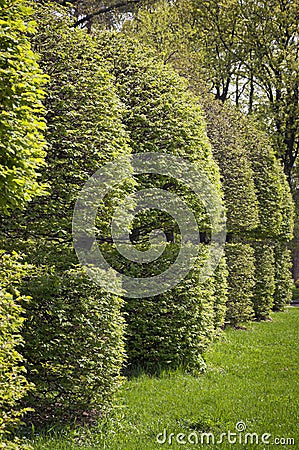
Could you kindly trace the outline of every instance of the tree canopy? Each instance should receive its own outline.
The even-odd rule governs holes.
[[[232,0],[221,2],[214,0],[195,1],[189,0],[179,0],[172,3],[166,1],[157,3],[140,12],[130,26],[143,39],[158,48],[163,41],[164,50],[172,42],[172,49],[167,52],[175,65],[181,66],[178,60],[185,60],[180,49],[182,42],[189,52],[189,77],[195,81],[203,80],[219,100],[225,101],[229,98],[244,111],[256,114],[260,121],[270,135],[277,155],[281,158],[285,171],[291,183],[296,159],[298,155],[298,109],[299,105],[298,90],[298,48],[299,6],[297,1],[275,0],[258,2],[251,0]],[[180,38],[175,41],[174,36]]]

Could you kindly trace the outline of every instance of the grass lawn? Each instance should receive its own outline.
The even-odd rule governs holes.
[[[126,382],[123,389],[123,405],[114,416],[93,430],[85,429],[45,431],[40,434],[35,433],[30,440],[37,450],[61,450],[86,449],[132,450],[185,449],[202,448],[206,449],[299,448],[299,308],[288,308],[286,312],[273,314],[273,322],[256,323],[249,325],[247,331],[230,329],[226,331],[221,341],[216,343],[207,355],[208,371],[203,375],[195,377],[178,372],[164,375],[159,378],[150,377],[143,375]],[[264,442],[257,445],[255,436],[249,436],[245,445],[245,433],[257,433],[260,442],[264,434]],[[207,443],[208,437],[202,432],[213,433],[216,443]],[[164,441],[164,429],[167,430],[166,444],[158,443],[156,437],[160,432],[160,442]],[[222,434],[230,432],[238,435],[231,435],[229,444],[227,435],[222,438],[223,442],[219,443]],[[185,443],[176,443],[177,433],[184,433],[177,438]],[[288,438],[294,438],[295,444],[286,443]],[[236,423],[240,430],[246,426],[246,431],[236,431]],[[279,439],[279,444],[274,444],[275,437]],[[204,443],[200,444],[202,438]]]

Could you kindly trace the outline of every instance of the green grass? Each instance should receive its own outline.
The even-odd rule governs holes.
[[[114,416],[94,429],[54,430],[32,435],[31,440],[37,450],[74,450],[84,449],[135,450],[182,449],[205,448],[203,449],[299,448],[299,393],[298,384],[299,354],[298,350],[299,338],[299,308],[288,308],[285,313],[274,313],[272,322],[250,324],[247,331],[231,329],[227,330],[221,340],[215,344],[207,355],[208,370],[205,375],[195,377],[178,372],[164,375],[158,378],[143,375],[126,382],[123,389],[123,405]],[[166,429],[168,433],[183,433],[188,437],[191,432],[196,432],[200,440],[200,432],[212,432],[218,440],[221,432],[235,432],[236,423],[241,421],[246,424],[246,432],[257,433],[260,437],[266,433],[271,434],[270,442],[276,437],[295,438],[295,445],[228,444],[227,440],[221,444],[200,445],[175,443],[162,445],[156,442],[156,435]],[[244,443],[244,432],[237,434],[242,436]]]

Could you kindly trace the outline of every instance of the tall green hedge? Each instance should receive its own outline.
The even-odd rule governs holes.
[[[51,189],[50,195],[31,203],[30,217],[26,216],[26,236],[33,239],[46,237],[56,253],[55,243],[61,240],[62,245],[71,238],[73,208],[78,195],[87,179],[98,169],[119,156],[129,154],[128,138],[122,123],[123,106],[116,95],[113,78],[106,69],[104,61],[89,36],[81,30],[73,30],[63,8],[58,12],[60,8],[56,5],[37,8],[35,14],[40,32],[33,39],[33,46],[40,54],[40,67],[50,76],[45,103],[47,110],[47,128],[46,137],[48,144],[47,167],[42,174],[43,180],[49,184]],[[116,189],[115,198],[109,198],[106,205],[101,205],[100,226],[107,235],[111,212],[119,200],[119,193]]]
[[[283,201],[281,207],[281,212],[282,218],[278,235],[275,238],[281,242],[290,242],[293,238],[294,229],[295,221],[295,205],[291,191],[290,187],[285,174],[281,165],[278,163],[278,170],[282,194]]]
[[[257,124],[249,118],[239,117],[240,131],[244,137],[244,143],[253,167],[254,179],[259,206],[259,227],[251,233],[253,239],[273,239],[288,240],[292,238],[294,222],[294,208],[291,193],[285,176],[272,148],[267,135],[259,129]]]
[[[259,208],[252,164],[247,151],[242,134],[238,132],[239,124],[239,118],[234,108],[228,104],[224,105],[214,99],[212,95],[202,93],[200,101],[205,112],[207,121],[207,130],[211,143],[214,156],[219,166],[224,193],[227,212],[227,223],[228,241],[234,241],[247,233],[258,228],[259,221]],[[227,279],[228,291],[226,321],[234,325],[248,320],[253,317],[253,271],[252,248],[237,243],[233,244],[227,243],[226,248],[226,256],[228,275]],[[248,253],[249,261],[248,267],[243,266]],[[217,286],[222,289],[225,284],[217,282]],[[215,301],[218,294],[216,288],[215,295]]]
[[[23,332],[26,343],[22,351],[27,360],[28,379],[36,384],[35,392],[26,399],[27,404],[36,409],[33,420],[78,420],[102,415],[113,405],[113,395],[121,382],[120,371],[124,360],[123,339],[122,299],[103,291],[83,274],[72,245],[72,216],[76,199],[84,183],[98,169],[118,156],[130,154],[125,130],[121,122],[122,107],[113,87],[113,79],[106,70],[105,65],[88,35],[83,31],[71,29],[70,23],[63,10],[57,13],[59,6],[36,6],[35,18],[38,24],[39,33],[31,38],[33,46],[40,54],[40,67],[50,76],[45,103],[47,111],[47,125],[46,138],[48,143],[47,166],[42,172],[42,180],[49,185],[49,195],[32,202],[26,210],[13,215],[14,220],[5,223],[6,235],[1,234],[3,244],[22,250],[26,255],[26,260],[35,265],[21,291],[32,296],[31,304],[24,305],[26,320]],[[97,221],[103,239],[109,237],[109,226],[111,213],[122,197],[121,190],[116,188],[101,206]],[[132,183],[129,179],[123,188],[129,190]],[[8,233],[10,240],[5,239]]]
[[[0,27],[0,122],[0,187],[1,191],[0,206],[0,211],[6,211],[17,206],[23,207],[28,201],[44,191],[44,187],[39,183],[38,172],[43,164],[45,155],[44,147],[45,143],[43,133],[45,128],[44,111],[42,104],[44,93],[42,89],[45,79],[37,63],[37,56],[32,50],[27,35],[34,30],[34,24],[30,19],[30,10],[25,5],[25,1],[0,0],[0,14],[1,18]]]
[[[250,239],[265,239],[270,243],[258,251],[256,245],[257,269],[257,280],[260,284],[256,291],[255,298],[255,309],[257,319],[266,319],[273,305],[275,309],[283,309],[284,305],[289,303],[291,297],[290,266],[290,255],[285,250],[288,242],[292,239],[294,224],[294,206],[290,189],[286,177],[280,164],[275,157],[274,151],[269,142],[269,138],[263,133],[253,121],[247,120],[243,127],[244,137],[254,170],[254,177],[259,205],[259,217],[260,223],[257,229],[250,233]],[[273,244],[275,248],[275,265],[273,258]],[[281,243],[276,245],[277,241]]]
[[[291,252],[288,248],[288,245],[284,242],[277,242],[274,248],[275,262],[275,285],[274,300],[273,309],[276,311],[283,311],[287,305],[289,305],[292,299],[292,292],[294,284],[293,282],[291,270],[292,265],[291,256]]]
[[[174,369],[180,367],[188,371],[199,371],[205,368],[203,354],[213,338],[214,334],[214,313],[213,309],[214,299],[213,279],[203,283],[198,283],[198,273],[202,267],[200,263],[191,271],[185,280],[169,291],[159,295],[142,299],[127,299],[124,307],[126,315],[127,327],[126,337],[128,357],[128,369],[135,369],[139,367],[152,373],[164,369]],[[202,245],[201,253],[202,263],[205,259],[207,249]]]
[[[17,207],[22,208],[34,197],[44,194],[46,186],[39,179],[39,170],[44,166],[45,150],[45,141],[43,135],[45,129],[44,110],[42,103],[44,96],[43,86],[46,80],[38,65],[36,54],[33,52],[27,34],[34,32],[34,22],[30,20],[31,11],[22,0],[0,0],[0,168],[0,214],[6,214]],[[29,448],[17,440],[12,438],[10,434],[19,423],[26,410],[20,406],[20,402],[32,386],[26,379],[25,361],[22,352],[23,339],[21,336],[24,319],[22,302],[26,300],[19,292],[20,279],[26,274],[26,266],[14,251],[8,253],[0,249],[0,448],[13,450]],[[5,241],[11,240],[6,236]]]
[[[194,16],[191,11],[181,11],[179,5],[175,4],[170,6],[168,2],[163,2],[148,9],[139,12],[135,20],[128,22],[125,26],[125,33],[133,34],[152,48],[153,52],[158,55],[166,61],[170,61],[180,74],[184,74],[189,83],[189,88],[200,97],[200,102],[206,114],[208,134],[211,141],[214,156],[219,164],[227,210],[227,225],[229,234],[229,240],[238,240],[242,238],[253,242],[272,239],[287,242],[292,238],[293,218],[293,209],[292,198],[286,178],[276,158],[268,136],[260,130],[258,124],[250,118],[231,105],[229,100],[224,103],[215,100],[213,95],[207,94],[206,78],[200,62],[206,58],[203,53],[192,47],[192,23]],[[266,265],[268,261],[262,261]]]
[[[253,301],[254,305],[255,317],[259,320],[268,319],[273,306],[273,299],[275,288],[275,265],[273,248],[270,243],[257,242],[253,244],[255,260],[255,285]]]
[[[184,158],[197,167],[198,173],[205,173],[221,197],[221,190],[218,168],[213,159],[210,145],[206,133],[204,119],[197,99],[188,91],[188,87],[184,80],[177,75],[174,70],[161,62],[133,40],[118,33],[99,33],[96,37],[99,52],[104,55],[117,81],[117,92],[125,107],[123,121],[130,134],[130,144],[134,153],[151,152],[167,153]],[[212,280],[208,281],[204,284],[199,282],[199,274],[202,263],[199,258],[194,269],[185,280],[171,290],[163,294],[145,299],[126,299],[125,309],[127,313],[128,362],[132,365],[141,364],[145,367],[153,366],[170,367],[184,366],[187,370],[202,368],[202,354],[213,338],[215,331],[214,321],[215,309],[219,307],[214,305]],[[210,228],[208,217],[201,203],[196,196],[174,177],[170,179],[160,176],[150,178],[146,175],[138,177],[138,188],[155,187],[171,191],[184,200],[195,214],[200,231],[209,234]],[[179,232],[169,218],[161,218],[156,211],[143,215],[135,225],[145,230],[145,235],[159,224],[159,228],[171,233],[175,242],[178,238]],[[148,269],[140,267],[138,276],[146,276]],[[168,243],[170,252],[175,251],[176,244]],[[163,271],[163,258],[159,269]],[[217,326],[222,319],[216,318]],[[138,271],[135,266],[135,276]]]
[[[26,325],[23,332],[25,342],[23,352],[26,356],[29,378],[37,387],[27,398],[25,403],[35,407],[34,420],[48,420],[87,419],[91,420],[106,413],[113,403],[115,395],[121,382],[120,369],[124,359],[124,346],[123,341],[124,323],[120,310],[122,306],[122,299],[104,292],[90,280],[82,268],[69,269],[62,272],[47,266],[34,271],[22,287],[32,298],[26,309]]]
[[[251,242],[255,249],[256,259],[256,286],[254,290],[254,297],[255,315],[257,319],[265,319],[269,316],[273,303],[274,288],[273,283],[276,276],[272,252],[273,240],[279,240],[284,243],[291,239],[294,222],[294,209],[291,193],[286,178],[270,144],[267,136],[261,131],[253,120],[244,116],[230,105],[222,105],[211,98],[211,96],[203,95],[201,101],[207,116],[208,128],[208,133],[212,143],[213,153],[220,167],[227,210],[229,240],[236,242],[244,240]],[[234,271],[232,266],[229,271],[229,284],[234,285],[233,275]],[[232,317],[233,303],[229,304],[230,316]],[[260,244],[263,239],[269,243],[268,247]],[[237,303],[235,315],[239,315]],[[229,257],[228,264],[233,262]],[[232,263],[236,269],[237,263]],[[252,304],[248,304],[249,310]]]
[[[33,387],[26,379],[25,361],[23,357],[19,352],[24,342],[21,333],[24,320],[22,303],[29,299],[21,296],[18,287],[22,278],[26,272],[26,266],[22,264],[17,254],[7,254],[2,251],[0,253],[0,360],[0,448],[6,448],[17,449],[23,447],[15,441],[8,443],[9,435],[19,423],[27,408],[20,407],[20,401]]]
[[[223,105],[222,103],[214,99],[212,95],[201,94],[200,100],[206,116],[207,124],[207,130],[211,143],[214,157],[219,165],[225,198],[225,202],[227,210],[227,229],[228,233],[237,236],[257,228],[259,223],[259,206],[256,189],[254,181],[254,172],[250,158],[242,134],[238,131],[240,118],[238,114],[234,108],[228,104]]]
[[[253,296],[255,284],[255,265],[254,250],[249,244],[237,243],[226,243],[226,255],[228,270],[228,296],[226,320],[233,325],[237,325],[250,320],[254,317],[254,313]]]
[[[218,266],[215,271],[213,278],[214,294],[214,325],[215,335],[219,335],[225,323],[226,313],[226,305],[228,298],[228,272],[227,261],[224,255],[220,261]]]

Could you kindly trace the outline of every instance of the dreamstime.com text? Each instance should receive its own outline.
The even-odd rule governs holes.
[[[157,444],[166,444],[170,445],[174,444],[189,445],[207,445],[216,444],[220,445],[226,443],[233,445],[236,444],[251,444],[274,445],[281,445],[285,446],[290,445],[295,445],[295,439],[292,437],[275,437],[268,433],[259,434],[255,432],[246,432],[246,425],[242,420],[236,424],[234,431],[229,431],[217,434],[210,432],[201,432],[193,431],[189,433],[175,433],[169,432],[164,428],[163,432],[159,433],[156,437]]]

